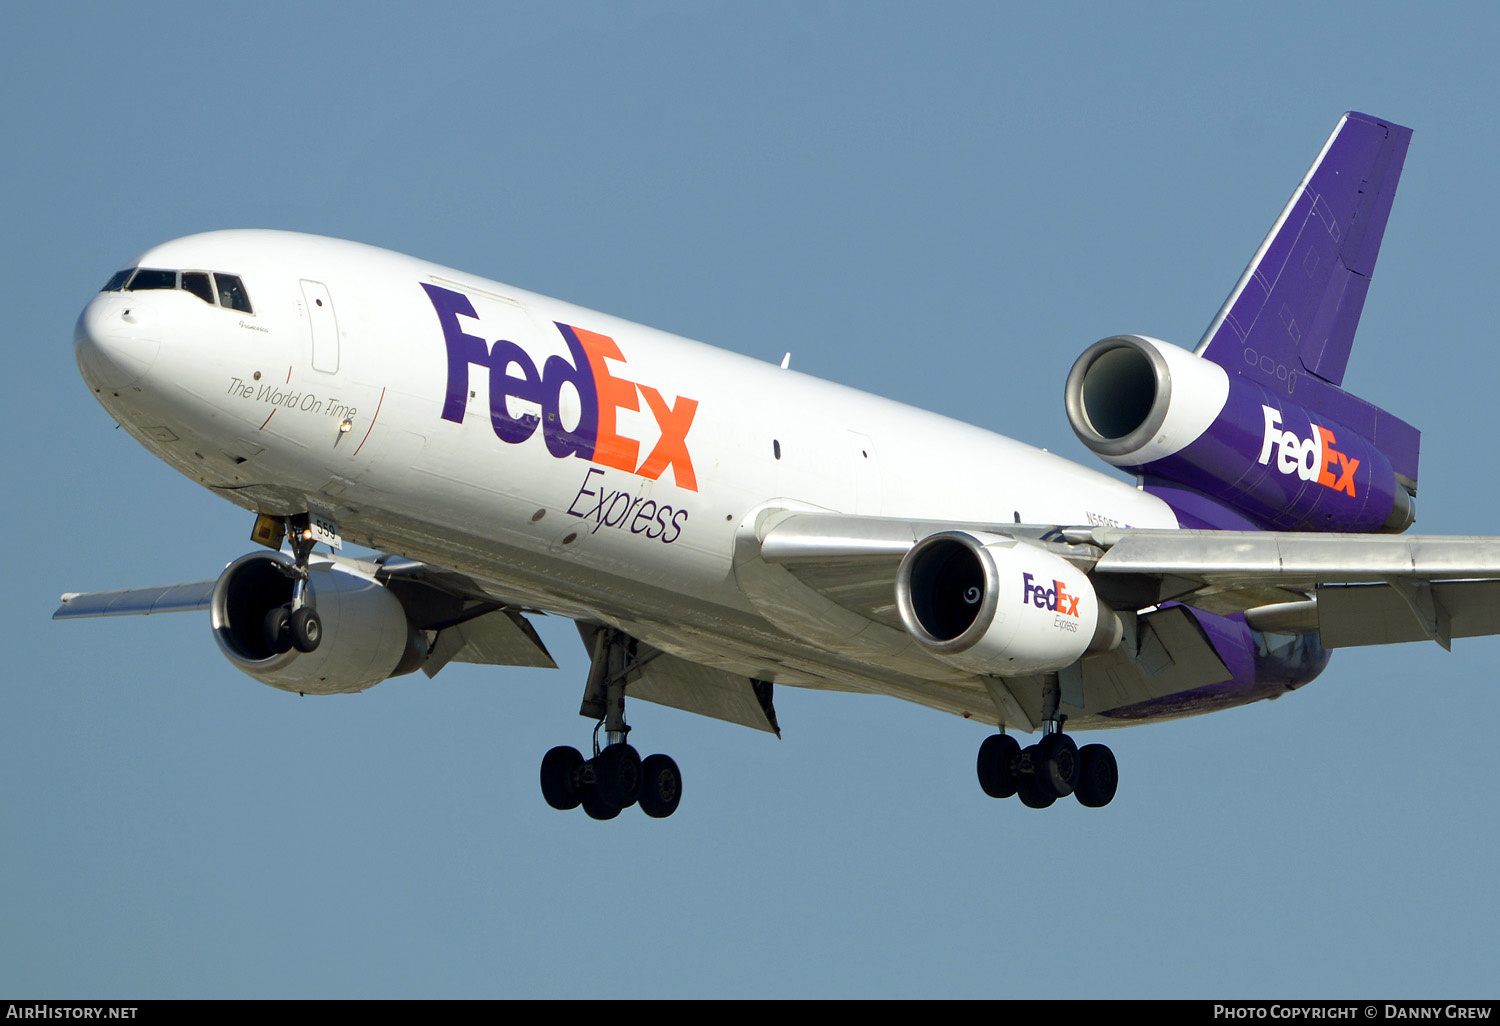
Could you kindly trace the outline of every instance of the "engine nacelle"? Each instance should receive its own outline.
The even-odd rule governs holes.
[[[1065,394],[1068,417],[1078,438],[1102,459],[1120,468],[1184,486],[1246,516],[1261,526],[1278,529],[1357,532],[1402,531],[1415,520],[1411,497],[1380,448],[1359,433],[1181,348],[1145,336],[1123,335],[1101,340],[1082,353],[1069,374]]]
[[[282,690],[307,694],[329,694],[362,691],[386,679],[418,668],[427,654],[426,636],[412,627],[399,600],[377,581],[327,562],[309,565],[308,590],[322,625],[321,641],[313,652],[275,651],[264,636],[267,613],[292,600],[293,580],[277,566],[291,566],[292,560],[283,553],[250,553],[232,562],[218,579],[210,599],[211,626],[220,649],[233,665],[257,680]]]
[[[1119,643],[1122,627],[1114,613],[1098,599],[1087,575],[1062,558],[1035,545],[1000,536],[954,531],[929,536],[910,549],[897,572],[896,592],[899,612],[907,631],[927,650],[946,662],[978,674],[1012,676],[1061,670],[1088,652],[1110,650]]]

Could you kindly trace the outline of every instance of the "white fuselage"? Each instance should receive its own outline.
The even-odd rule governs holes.
[[[254,312],[229,310],[181,290],[99,293],[78,321],[78,359],[85,378],[110,413],[149,449],[192,478],[246,508],[280,515],[309,510],[336,518],[346,539],[468,574],[519,606],[613,624],[665,650],[740,673],[803,686],[838,686],[906,694],[916,683],[820,653],[767,623],[737,588],[733,563],[736,531],[766,505],[951,522],[1177,527],[1169,507],[1129,484],[979,428],[626,321],[373,247],[300,234],[246,229],[177,239],[141,255],[140,267],[227,272],[242,278]],[[530,380],[524,360],[495,369],[471,362],[454,371],[438,310],[424,285],[468,298],[476,316],[456,315],[456,327],[498,354],[524,353],[542,384]],[[594,453],[553,455],[589,411],[570,375],[590,375],[597,395]],[[586,362],[569,348],[559,323],[594,341]],[[492,382],[511,391],[492,419]],[[463,385],[456,404],[449,401],[451,373]]]

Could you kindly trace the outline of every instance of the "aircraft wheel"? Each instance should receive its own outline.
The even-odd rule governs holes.
[[[594,788],[585,788],[581,795],[581,804],[586,814],[591,818],[597,820],[609,820],[619,816],[621,808],[608,803]]]
[[[575,747],[559,746],[548,751],[542,760],[540,778],[543,796],[549,806],[564,811],[576,808],[582,801],[582,790],[577,783],[578,771],[584,763],[581,753]]]
[[[302,653],[309,653],[317,649],[321,639],[321,619],[313,608],[305,606],[290,615],[289,632],[292,646]]]
[[[599,797],[617,810],[627,808],[636,802],[641,792],[642,784],[642,769],[640,757],[634,748],[624,742],[607,746],[592,760],[596,779],[596,785]]]
[[[1065,797],[1073,792],[1079,778],[1079,757],[1077,745],[1068,735],[1059,732],[1044,736],[1038,744],[1032,760],[1036,778],[1042,789],[1057,797]]]
[[[1056,800],[1056,796],[1045,790],[1043,785],[1036,776],[1022,774],[1017,779],[1017,794],[1023,804],[1030,808],[1040,809],[1050,807]]]
[[[1090,744],[1079,750],[1080,771],[1079,778],[1074,794],[1081,805],[1092,808],[1102,807],[1110,803],[1116,793],[1118,782],[1117,762],[1110,748],[1101,744]]]
[[[264,620],[264,641],[273,654],[280,654],[290,650],[292,643],[290,636],[290,610],[286,605],[275,607],[268,611]]]
[[[675,761],[663,754],[652,754],[641,763],[642,785],[638,799],[640,807],[647,816],[654,818],[666,818],[674,813],[681,798],[681,776]]]
[[[994,734],[984,740],[979,749],[977,760],[977,773],[980,785],[986,794],[993,798],[1002,799],[1013,796],[1017,791],[1017,776],[1014,771],[1014,763],[1020,752],[1019,743],[1010,735]]]

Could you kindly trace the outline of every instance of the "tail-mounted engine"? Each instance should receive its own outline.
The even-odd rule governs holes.
[[[1186,487],[1243,514],[1259,526],[1276,529],[1353,532],[1402,531],[1414,521],[1412,498],[1375,442],[1250,380],[1183,349],[1145,336],[1125,335],[1104,339],[1085,350],[1070,371],[1065,392],[1068,417],[1078,438],[1105,461],[1132,472]]]
[[[1064,559],[1037,546],[1006,537],[955,531],[933,535],[916,544],[905,557],[897,573],[896,592],[899,612],[906,630],[927,650],[944,661],[975,673],[1006,676],[1055,671],[1070,665],[1087,652],[1110,650],[1119,643],[1122,627],[1114,613],[1098,599],[1086,575]]]
[[[222,653],[239,669],[261,682],[286,691],[310,694],[327,694],[362,691],[388,678],[414,671],[427,655],[426,635],[412,627],[399,600],[377,581],[327,562],[308,566],[308,592],[321,624],[321,638],[313,652],[288,651],[267,634],[269,614],[291,602],[294,580],[286,571],[293,561],[283,553],[250,553],[228,565],[214,587],[210,607],[212,629]]]

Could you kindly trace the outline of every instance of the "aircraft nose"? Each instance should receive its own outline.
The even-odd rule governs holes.
[[[83,310],[75,328],[75,355],[84,380],[94,389],[117,389],[131,386],[149,371],[159,352],[161,337],[161,326],[155,310],[136,293],[108,292],[97,295]]]

